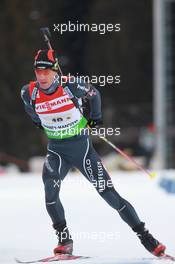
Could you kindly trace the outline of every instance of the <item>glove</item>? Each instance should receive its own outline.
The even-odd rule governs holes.
[[[103,122],[102,118],[100,118],[95,120],[93,119],[89,119],[87,124],[89,124],[87,125],[91,128],[98,128],[101,124],[102,126]]]
[[[43,128],[41,124],[42,123],[38,123],[33,121],[34,125],[38,128],[42,130],[43,130]]]

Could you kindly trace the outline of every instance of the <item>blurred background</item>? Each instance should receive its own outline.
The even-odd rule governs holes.
[[[1,2],[1,39],[0,43],[1,57],[1,67],[0,92],[1,100],[0,123],[0,161],[2,172],[7,164],[15,164],[20,171],[29,171],[29,160],[34,157],[45,155],[47,141],[43,133],[34,127],[30,119],[24,111],[23,103],[20,97],[20,91],[23,85],[34,79],[33,64],[34,55],[38,49],[45,47],[39,32],[40,27],[49,26],[64,74],[83,75],[110,75],[114,76],[120,75],[120,84],[94,85],[100,90],[102,97],[104,127],[120,128],[121,136],[108,136],[112,142],[132,155],[140,158],[140,162],[146,167],[165,168],[175,168],[174,146],[175,142],[174,134],[175,108],[174,104],[175,94],[174,86],[175,82],[175,1],[165,0],[112,0],[108,1],[102,0],[75,1],[63,0],[35,0],[27,1],[13,0],[5,1]],[[66,32],[62,35],[54,30],[54,24],[67,23],[69,22],[76,23],[110,23],[114,24],[120,23],[120,31],[101,34],[94,32]],[[101,156],[107,157],[107,160],[114,160],[117,156],[108,145],[98,139],[94,138],[96,148]],[[118,162],[115,168],[126,169],[133,169],[132,165]]]

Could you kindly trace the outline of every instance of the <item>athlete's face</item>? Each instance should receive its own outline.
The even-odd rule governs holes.
[[[37,81],[38,82],[39,82],[41,88],[46,89],[48,89],[54,81],[55,80],[56,72],[50,69],[36,69],[35,72],[36,77]]]

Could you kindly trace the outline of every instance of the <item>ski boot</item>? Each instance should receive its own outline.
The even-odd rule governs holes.
[[[136,232],[138,237],[143,245],[149,252],[158,257],[165,252],[166,247],[160,242],[151,235],[148,230],[145,229],[145,223],[141,222],[140,224],[133,228],[133,231]]]
[[[57,247],[53,249],[54,254],[72,254],[73,250],[73,241],[69,233],[69,231],[66,225],[65,227],[62,227],[58,229],[60,230],[56,230],[56,234],[58,239],[58,243]]]

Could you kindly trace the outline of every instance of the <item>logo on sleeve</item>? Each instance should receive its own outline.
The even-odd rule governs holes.
[[[79,83],[77,86],[77,88],[86,92],[90,91],[89,90],[89,88],[85,86],[81,86]]]

